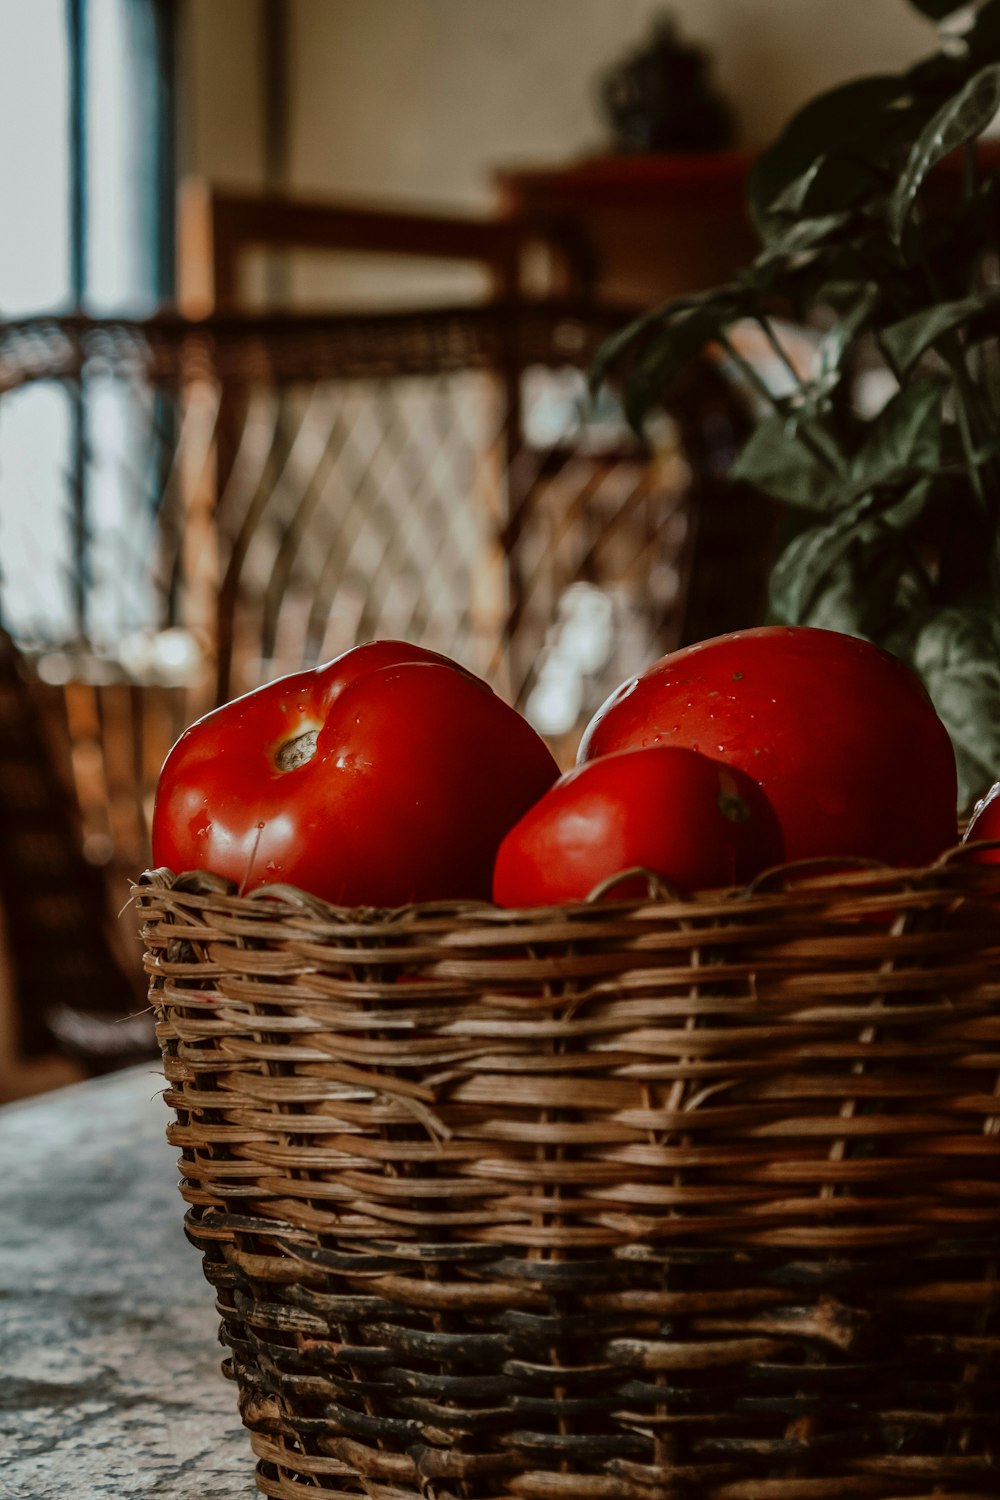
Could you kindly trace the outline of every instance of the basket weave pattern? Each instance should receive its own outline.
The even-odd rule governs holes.
[[[151,872],[135,886],[182,1170],[188,1232],[218,1293],[222,1335],[265,1495],[300,1500],[322,1493],[444,1500],[815,1500],[850,1496],[963,1500],[1000,1495],[1000,866],[973,866],[957,855],[926,872],[860,871],[724,896],[590,904],[522,914],[440,904],[387,913],[339,911],[284,887],[240,897],[215,878]]]

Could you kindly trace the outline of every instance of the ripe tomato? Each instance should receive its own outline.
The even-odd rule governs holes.
[[[984,798],[977,803],[963,840],[964,844],[981,841],[1000,840],[1000,782],[996,782],[991,788]],[[1000,863],[1000,847],[979,851],[974,858],[985,863]]]
[[[479,679],[437,654],[399,642],[375,642],[349,651],[326,666],[285,677],[219,708],[189,728],[167,756],[158,785],[152,829],[154,862],[176,870],[203,869],[228,877],[244,890],[270,882],[287,882],[337,904],[391,906],[417,900],[489,897],[494,856],[504,833],[559,775],[555,760],[531,726]]]
[[[688,746],[745,771],[765,789],[782,824],[788,860],[825,856],[867,856],[896,866],[928,863],[957,841],[955,757],[949,737],[919,679],[900,661],[869,643],[837,632],[805,627],[763,627],[717,637],[666,656],[612,694],[588,726],[579,750],[582,763],[614,751],[657,745]]]
[[[680,747],[656,747],[612,754],[590,761],[565,774],[515,825],[501,843],[494,872],[494,901],[512,908],[582,900],[604,878],[637,866],[650,870],[680,891],[717,888],[745,882],[764,868],[782,861],[784,848],[778,819],[760,787],[741,771]],[[637,876],[614,886],[607,894],[615,898],[643,895],[647,882]]]

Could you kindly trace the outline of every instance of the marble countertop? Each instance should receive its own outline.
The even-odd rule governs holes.
[[[1,1500],[133,1500],[248,1500],[257,1494],[250,1445],[238,1418],[235,1388],[223,1378],[212,1289],[202,1277],[200,1257],[184,1238],[174,1150],[164,1140],[167,1112],[159,1094],[164,1080],[148,1065],[0,1108],[0,1492]]]

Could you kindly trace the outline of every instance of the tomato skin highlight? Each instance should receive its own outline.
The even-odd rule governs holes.
[[[551,905],[585,899],[602,880],[637,866],[653,872],[679,893],[743,884],[763,869],[782,862],[784,847],[777,816],[760,787],[743,773],[683,747],[654,747],[611,754],[588,762],[565,774],[515,825],[501,843],[494,872],[493,894],[496,904],[512,908]],[[606,892],[609,899],[641,897],[648,888],[644,877],[629,877]]]
[[[404,643],[380,641],[351,650],[325,666],[279,679],[206,715],[179,738],[163,765],[155,801],[152,834],[154,863],[179,871],[201,869],[225,876],[244,891],[269,883],[290,883],[335,904],[389,906],[436,899],[489,899],[494,856],[504,833],[559,775],[552,754],[529,724],[480,680],[443,656]]]
[[[928,864],[957,842],[957,777],[952,743],[919,679],[903,663],[870,643],[836,632],[809,627],[762,627],[713,638],[666,656],[616,690],[594,716],[581,741],[579,762],[620,750],[660,745],[688,746],[746,772],[766,790],[782,825],[788,861],[829,856],[864,857],[902,866]]]

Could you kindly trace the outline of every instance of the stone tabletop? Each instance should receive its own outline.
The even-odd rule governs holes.
[[[149,1064],[0,1109],[0,1498],[14,1500],[245,1500],[256,1495],[249,1441],[238,1422],[235,1388],[223,1378],[212,1290],[202,1276],[199,1256],[184,1238],[174,1150],[165,1141],[166,1110],[160,1096],[163,1079]]]

